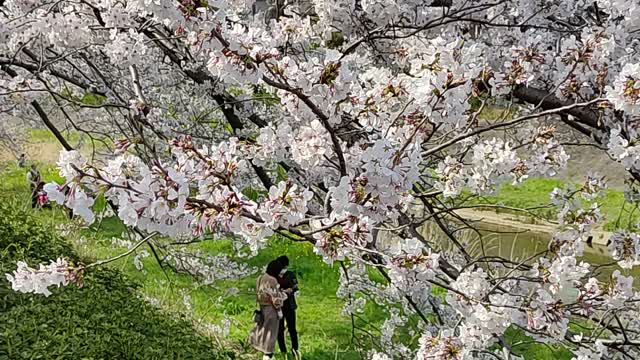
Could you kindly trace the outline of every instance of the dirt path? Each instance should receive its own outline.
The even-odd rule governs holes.
[[[503,227],[511,230],[526,231],[550,236],[555,232],[556,224],[536,219],[537,223],[530,223],[531,219],[513,214],[499,213],[490,211],[486,211],[471,209],[460,209],[455,211],[456,214],[467,220],[498,227]],[[593,239],[593,243],[601,245],[606,245],[611,233],[597,228],[592,231]]]
[[[58,161],[59,153],[63,148],[59,144],[43,142],[44,143],[32,143],[25,147],[24,151],[28,161],[35,161],[45,163],[55,164]],[[8,150],[0,148],[0,162],[11,161],[16,161],[16,156]]]

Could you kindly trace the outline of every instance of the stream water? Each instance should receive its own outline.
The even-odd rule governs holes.
[[[457,233],[457,237],[463,244],[466,250],[473,256],[488,255],[497,255],[513,261],[521,261],[541,252],[547,249],[550,238],[547,234],[519,230],[503,226],[481,225],[478,229],[481,235],[471,230],[462,230]],[[595,244],[591,246],[585,245],[585,250],[582,259],[593,266],[613,263],[613,259],[609,255],[607,247],[602,245]],[[618,270],[626,276],[633,275],[634,279],[640,279],[640,265],[630,269],[623,269],[616,265],[611,265],[598,268],[597,277],[601,280],[606,281],[614,270]],[[454,247],[443,232],[434,224],[424,225],[420,230],[422,235],[429,239],[436,239],[436,243],[447,244],[443,250]],[[532,259],[528,263],[536,261]],[[640,283],[635,285],[640,287]]]
[[[497,255],[512,260],[520,260],[528,258],[546,249],[550,240],[550,236],[546,234],[530,232],[523,232],[503,227],[488,226],[484,226],[481,230],[485,244],[485,251],[491,255]],[[585,250],[582,259],[594,265],[608,264],[613,262],[605,245],[594,244],[591,246],[585,245]],[[623,270],[616,266],[612,266],[602,270],[608,275],[616,269]],[[479,244],[480,239],[477,235],[475,239]],[[636,271],[639,275],[640,272]]]

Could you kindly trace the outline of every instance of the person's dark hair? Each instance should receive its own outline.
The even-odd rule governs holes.
[[[282,255],[275,260],[279,262],[282,264],[283,268],[289,266],[289,260],[287,256],[286,255]]]
[[[266,273],[271,276],[276,277],[278,276],[280,272],[284,267],[279,261],[275,260],[272,260],[267,266]]]

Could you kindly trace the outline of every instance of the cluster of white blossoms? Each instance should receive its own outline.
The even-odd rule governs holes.
[[[338,290],[346,316],[357,316],[369,301],[384,305],[386,319],[375,348],[363,350],[373,358],[449,359],[518,358],[520,352],[504,339],[514,328],[538,342],[559,344],[578,358],[615,356],[640,357],[640,324],[631,275],[581,260],[593,228],[603,219],[598,201],[606,186],[604,179],[591,174],[583,184],[555,189],[549,198],[559,224],[548,247],[527,259],[514,259],[481,246],[481,255],[460,238],[470,224],[456,210],[499,190],[503,184],[518,185],[527,178],[556,176],[571,161],[564,147],[590,145],[603,150],[640,180],[638,121],[640,98],[639,6],[635,0],[564,1],[458,1],[316,0],[278,5],[250,0],[82,0],[4,0],[0,6],[0,121],[7,116],[39,120],[62,138],[61,123],[101,144],[93,154],[73,150],[67,142],[57,165],[64,182],[44,186],[50,198],[90,224],[104,215],[95,215],[101,198],[124,225],[142,234],[157,234],[162,244],[230,239],[237,254],[256,254],[274,235],[311,244],[319,257],[342,270]],[[33,270],[22,263],[10,279],[16,291],[47,293],[51,285],[66,285],[76,273],[62,261]],[[228,258],[176,252],[167,246],[168,261],[178,269],[210,281],[226,265],[234,276],[246,276],[252,271]],[[626,270],[638,265],[639,239],[632,228],[615,232],[608,247],[613,260]],[[577,317],[595,331],[580,338],[568,324]],[[145,252],[139,251],[133,261],[141,268]],[[627,200],[637,202],[640,196],[630,192]],[[398,246],[386,246],[386,233]],[[445,240],[423,229],[433,227]],[[384,280],[373,280],[372,270]]]
[[[59,287],[68,285],[71,282],[81,285],[82,283],[78,272],[64,259],[60,258],[55,261],[51,261],[49,265],[41,264],[38,269],[29,267],[27,263],[21,261],[17,263],[17,269],[11,274],[6,274],[6,278],[11,284],[13,290],[24,293],[28,293],[41,294],[48,297],[51,293],[48,287],[55,286]]]
[[[439,177],[436,188],[442,191],[444,197],[454,197],[459,195],[466,188],[476,194],[484,195],[496,192],[502,184],[509,182],[516,185],[531,176],[554,176],[558,170],[565,167],[569,158],[564,149],[552,135],[548,137],[537,135],[528,149],[528,157],[520,157],[510,143],[498,138],[494,138],[473,146],[470,164],[465,164],[459,159],[448,156],[438,166],[436,173]],[[548,130],[542,128],[541,132],[550,135]]]
[[[521,323],[522,314],[514,310],[516,308],[503,307],[504,304],[520,305],[518,300],[508,295],[494,294],[490,296],[489,292],[492,286],[488,281],[487,274],[481,269],[474,271],[467,271],[461,274],[452,285],[452,289],[447,294],[447,302],[462,316],[460,328],[460,339],[465,345],[465,350],[481,350],[498,341],[495,335],[503,332],[513,323]]]
[[[607,87],[607,97],[617,110],[621,110],[632,116],[636,115],[640,115],[640,63],[634,64],[625,64],[613,83],[613,87]]]
[[[448,197],[454,197],[460,194],[465,187],[468,178],[465,169],[464,164],[458,160],[450,156],[447,156],[444,161],[438,164],[438,168],[436,171],[439,177],[439,181],[435,184],[437,189],[443,192],[443,196]]]
[[[611,129],[609,141],[607,145],[609,154],[628,169],[633,169],[635,170],[640,168],[640,147],[637,143],[636,137],[639,135],[635,129],[631,129],[626,137],[620,128]]]
[[[430,291],[430,283],[427,281],[435,278],[439,264],[438,262],[440,255],[436,253],[431,253],[418,239],[414,238],[406,240],[391,259],[389,263],[389,276],[392,281],[394,286],[409,296],[413,297],[422,293]]]
[[[611,276],[609,286],[605,293],[603,304],[609,309],[615,309],[624,306],[631,299],[636,300],[637,296],[634,291],[633,285],[634,279],[632,276],[623,276],[619,270],[615,270]]]
[[[614,233],[609,239],[608,248],[612,258],[617,261],[620,267],[628,269],[636,265],[640,265],[640,238],[637,234],[622,230]]]
[[[553,127],[549,128],[545,127],[541,127],[535,136],[529,149],[532,155],[523,162],[517,165],[521,168],[516,167],[513,172],[517,181],[520,181],[527,177],[534,176],[555,176],[559,170],[565,168],[570,156],[566,153],[564,148],[554,136],[553,133],[557,130]]]
[[[473,358],[471,352],[465,349],[465,347],[461,339],[453,334],[449,331],[444,331],[444,332],[435,336],[427,332],[420,339],[420,348],[415,358],[421,360],[426,359],[449,360],[465,360]]]
[[[519,162],[516,153],[508,142],[505,142],[501,139],[494,138],[481,144],[478,144],[473,147],[472,166],[469,183],[470,187],[480,194],[490,194],[497,190],[497,186],[511,177],[511,173]]]
[[[283,161],[288,154],[287,149],[291,140],[291,127],[286,123],[276,126],[269,126],[261,128],[259,134],[256,139],[255,153],[253,159],[256,165],[263,166],[269,163],[274,162]]]
[[[290,182],[283,181],[276,186],[272,186],[269,190],[268,198],[257,212],[265,222],[265,225],[274,229],[296,225],[304,218],[307,211],[307,204],[313,196],[312,191],[306,190],[301,192],[296,188],[299,186]]]
[[[66,188],[54,182],[45,185],[44,189],[47,193],[49,199],[61,205],[65,205],[72,209],[74,215],[80,216],[88,223],[93,223],[95,216],[91,208],[94,203],[94,199],[87,195],[87,194],[81,187],[72,187]]]
[[[394,338],[398,335],[398,331],[407,323],[408,317],[401,315],[399,309],[390,309],[389,311],[390,315],[380,327],[380,346],[397,357],[408,357],[412,355],[411,349],[401,342],[394,341]]]
[[[544,279],[545,285],[545,289],[551,293],[557,298],[567,303],[569,303],[577,299],[579,294],[579,289],[581,284],[580,280],[589,273],[589,264],[583,262],[577,263],[575,256],[560,256],[551,262],[546,258],[542,258],[534,264],[533,271],[534,276]]]
[[[328,152],[328,143],[321,124],[318,120],[314,120],[309,124],[311,125],[302,127],[294,138],[291,148],[292,159],[303,168],[308,168],[318,166],[323,162],[325,154]]]
[[[567,331],[569,323],[569,313],[566,305],[556,299],[548,292],[543,289],[538,289],[531,304],[531,309],[528,315],[528,327],[535,331],[544,332],[555,338],[563,338]]]

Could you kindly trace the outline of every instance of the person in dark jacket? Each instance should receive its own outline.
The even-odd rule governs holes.
[[[285,321],[291,338],[291,343],[294,359],[298,360],[301,358],[298,347],[298,338],[296,326],[296,312],[297,306],[295,298],[295,293],[299,290],[297,280],[295,274],[288,270],[289,260],[287,256],[280,256],[277,260],[283,267],[278,278],[281,290],[288,294],[288,298],[284,302],[282,307],[283,317],[280,322],[278,337],[278,343],[280,351],[286,354],[285,331]]]
[[[17,163],[20,168],[25,168],[27,165],[26,159],[26,155],[23,153],[22,152],[18,158]]]

